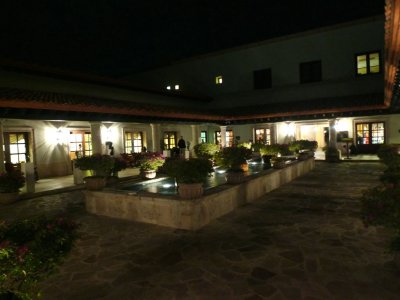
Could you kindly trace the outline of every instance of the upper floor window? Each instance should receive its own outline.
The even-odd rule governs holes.
[[[271,88],[272,84],[271,73],[271,69],[269,68],[267,69],[257,70],[253,72],[254,85],[254,89],[264,89]]]
[[[167,85],[166,88],[168,90],[172,90],[172,89],[176,90],[180,90],[180,85],[178,84],[173,85],[175,86]]]
[[[356,61],[357,75],[362,75],[380,73],[380,54],[379,50],[374,52],[364,53],[356,55]]]
[[[216,76],[215,78],[215,82],[218,86],[219,85],[223,83],[223,79],[222,75],[218,75],[220,76]]]
[[[322,74],[321,61],[320,60],[316,61],[315,61],[300,63],[300,83],[305,83],[321,81],[322,79]]]

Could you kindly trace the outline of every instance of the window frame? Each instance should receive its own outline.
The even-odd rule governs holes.
[[[370,75],[374,75],[381,74],[382,72],[382,59],[381,50],[376,50],[374,51],[362,52],[354,54],[355,69],[355,73],[356,77],[361,77]],[[376,54],[374,53],[378,53],[379,57],[379,72],[370,72],[370,60],[369,58],[371,54]],[[368,56],[367,57],[366,61],[367,65],[366,66],[367,72],[364,74],[359,74],[358,71],[359,70],[358,65],[358,57],[364,55]]]
[[[202,143],[207,143],[208,141],[208,135],[206,130],[202,130],[200,133],[200,138]],[[205,134],[204,139],[202,135],[202,134]]]
[[[164,131],[163,134],[163,141],[164,149],[162,150],[170,150],[175,147],[177,147],[177,131]],[[171,140],[175,141],[174,142],[173,145],[171,144]],[[168,141],[166,144],[166,140]],[[173,137],[173,139],[170,138]],[[167,138],[166,136],[167,134]]]
[[[124,130],[124,149],[125,153],[138,153],[142,152],[144,144],[144,136],[143,131],[129,130]],[[140,146],[135,146],[135,141],[140,141]],[[135,134],[136,135],[138,134],[140,138],[139,139],[135,138]],[[127,138],[127,135],[130,135],[130,138]],[[130,142],[130,145],[126,144]]]
[[[86,129],[75,129],[71,130],[70,128],[69,132],[68,143],[69,155],[71,160],[73,160],[77,158],[76,154],[77,150],[73,150],[76,148],[70,146],[72,145],[70,144],[81,144],[82,146],[82,156],[89,156],[93,154],[92,143],[91,134],[90,130]],[[71,142],[71,134],[77,135],[81,135],[82,139],[82,142]]]
[[[225,147],[232,147],[234,143],[234,138],[233,131],[231,128],[230,130],[226,130],[226,138],[225,136],[226,142]],[[214,134],[215,138],[215,144],[220,145],[221,145],[221,132],[220,130],[216,130]]]
[[[371,121],[367,122],[359,121],[355,123],[356,143],[358,145],[381,145],[386,143],[386,125],[384,121]],[[377,136],[373,134],[373,124],[383,124],[383,136],[381,135]],[[374,143],[373,141],[374,137],[379,138],[379,137],[383,137],[383,142],[381,143]],[[360,130],[358,129],[358,125],[367,125],[368,129],[366,130],[362,129]],[[368,143],[365,143],[365,139],[368,139]],[[361,131],[362,135],[358,136]],[[362,142],[360,142],[360,138],[362,139]],[[363,134],[366,133],[367,135]]]

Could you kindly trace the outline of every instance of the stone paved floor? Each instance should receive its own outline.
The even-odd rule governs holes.
[[[359,197],[363,189],[375,185],[383,167],[378,163],[371,162],[331,164],[320,162],[314,171],[262,197],[259,201],[243,207],[213,222],[197,232],[189,232],[150,225],[116,220],[87,214],[83,206],[82,193],[78,191],[28,200],[1,208],[0,217],[9,219],[28,215],[38,211],[53,213],[61,212],[70,215],[81,223],[82,238],[58,273],[43,283],[43,299],[278,299],[302,299],[306,300],[327,299],[399,299],[400,289],[400,271],[396,269],[391,261],[392,257],[386,250],[389,235],[384,229],[364,228],[359,219]]]

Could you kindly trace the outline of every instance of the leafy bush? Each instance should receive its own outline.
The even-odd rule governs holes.
[[[289,149],[289,145],[285,144],[272,144],[270,145],[265,145],[261,146],[259,151],[262,156],[267,155],[277,156],[279,154],[283,156],[285,156],[293,154],[291,150]]]
[[[216,164],[222,167],[228,168],[230,170],[240,170],[240,165],[244,164],[248,161],[247,160],[251,158],[252,152],[251,150],[243,147],[226,147],[221,150],[221,151],[217,153],[216,158]]]
[[[298,153],[301,150],[310,150],[314,151],[318,148],[318,144],[316,141],[304,140],[298,140],[291,142],[289,145],[289,149],[290,151]]]
[[[378,152],[378,156],[387,167],[380,179],[385,185],[380,186],[369,189],[364,192],[361,201],[362,206],[361,211],[361,218],[366,226],[373,225],[381,225],[388,228],[394,229],[396,232],[390,246],[391,250],[396,251],[400,251],[400,176],[400,156],[397,145],[382,145]]]
[[[212,166],[212,162],[208,159],[202,158],[192,158],[188,160],[176,158],[167,158],[163,167],[163,168],[167,175],[171,177],[176,178],[177,183],[200,183],[205,181],[208,176],[214,171]]]
[[[88,170],[92,172],[92,175],[99,176],[110,176],[113,168],[114,166],[114,159],[112,156],[108,155],[94,154],[95,155],[88,156],[84,156],[80,158],[76,159],[75,166],[80,169],[83,170]]]
[[[210,143],[201,143],[194,146],[194,151],[195,153],[198,158],[202,158],[213,159],[216,153],[220,150],[219,145]]]
[[[36,218],[17,221],[12,223],[0,222],[0,294],[13,294],[22,299],[31,299],[36,294],[35,289],[38,282],[53,273],[58,265],[60,265],[72,248],[76,239],[78,238],[77,229],[77,224],[61,217],[50,218],[44,217],[36,217]]]

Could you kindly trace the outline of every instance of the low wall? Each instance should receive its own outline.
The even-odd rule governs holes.
[[[286,168],[277,170],[272,169],[264,171],[259,174],[248,176],[245,182],[237,185],[230,185],[226,184],[218,187],[207,190],[204,196],[198,199],[192,200],[183,200],[176,196],[164,196],[159,194],[145,193],[134,194],[129,192],[116,190],[112,191],[108,190],[100,191],[86,191],[86,208],[88,212],[100,215],[177,228],[191,230],[199,229],[215,219],[232,211],[243,204],[252,202],[271,191],[301,175],[305,174],[314,168],[315,164],[314,159],[309,159],[304,161],[300,161],[290,164]]]

